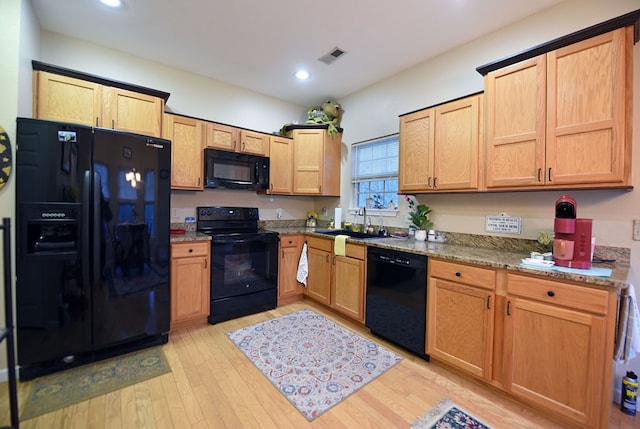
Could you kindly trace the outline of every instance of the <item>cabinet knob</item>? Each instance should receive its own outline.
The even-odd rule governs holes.
[[[551,290],[550,289],[547,293],[547,294],[549,297],[553,297],[555,296],[555,292]]]
[[[193,250],[191,247],[188,251],[190,252],[188,253],[192,253],[193,251]]]
[[[457,277],[461,277],[462,273],[461,275],[461,272],[455,272],[455,276]]]

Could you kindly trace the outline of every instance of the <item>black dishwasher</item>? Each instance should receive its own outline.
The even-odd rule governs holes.
[[[367,274],[366,313],[365,325],[375,334],[429,361],[429,357],[425,352],[427,271],[427,256],[373,247],[368,246]]]

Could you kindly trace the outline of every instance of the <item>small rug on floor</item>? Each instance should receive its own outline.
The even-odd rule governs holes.
[[[63,371],[38,378],[32,381],[33,385],[20,416],[21,421],[33,418],[128,386],[162,375],[172,371],[160,347],[155,347]]]
[[[249,359],[309,421],[314,419],[401,361],[402,357],[375,343],[310,310],[306,309],[227,333],[227,335]]]
[[[491,427],[478,419],[459,407],[450,398],[446,398],[439,402],[429,411],[412,423],[411,429],[491,429]]]

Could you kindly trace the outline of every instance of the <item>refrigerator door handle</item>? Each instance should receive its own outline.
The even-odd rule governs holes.
[[[90,206],[89,201],[91,201],[91,174],[89,170],[85,170],[84,174],[83,185],[82,205],[81,230],[82,237],[81,246],[81,251],[83,256],[86,255],[85,259],[82,263],[82,274],[84,287],[89,287],[91,279],[90,276],[90,266],[89,262],[86,258],[90,253],[90,234],[89,236],[90,228],[89,229],[90,221]]]
[[[92,234],[92,248],[91,250],[93,270],[92,287],[96,287],[99,285],[101,273],[101,267],[100,262],[102,258],[100,245],[101,231],[103,227],[102,222],[101,203],[102,199],[100,177],[97,172],[93,172],[92,189],[92,197],[91,204],[93,212],[93,218],[92,223],[93,227]]]

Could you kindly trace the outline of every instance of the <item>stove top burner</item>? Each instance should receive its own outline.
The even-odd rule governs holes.
[[[260,231],[258,227],[259,213],[257,208],[211,206],[213,207],[197,207],[197,231],[213,236],[231,238],[238,237],[249,238],[277,236],[277,233],[268,231]]]

